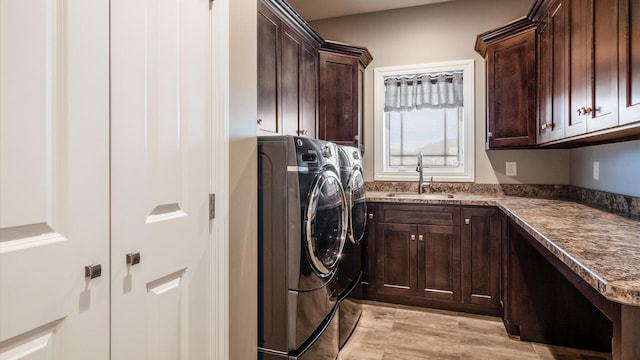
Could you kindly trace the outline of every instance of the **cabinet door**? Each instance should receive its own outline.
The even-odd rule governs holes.
[[[320,52],[320,85],[319,108],[319,138],[343,145],[357,146],[358,132],[358,59],[351,57],[324,53]]]
[[[570,55],[571,59],[570,76],[570,117],[566,132],[566,136],[574,136],[615,126],[618,124],[618,18],[617,3],[606,0],[585,0],[571,2],[570,21]]]
[[[489,46],[486,57],[487,69],[487,88],[488,110],[487,116],[488,142],[490,148],[527,146],[536,144],[536,84],[535,39],[535,31],[531,29]]]
[[[110,281],[109,216],[109,0],[23,1],[2,1],[0,8],[0,359],[109,360],[109,285]],[[84,276],[86,265],[101,265],[101,275],[92,279]]]
[[[500,247],[500,226],[497,210],[492,208],[463,208],[462,249],[462,301],[466,304],[485,305],[499,307],[499,297],[501,252]]]
[[[640,4],[640,0],[620,0],[620,4],[619,45],[620,49],[619,66],[619,116],[620,124],[627,124],[640,121],[640,40]]]
[[[417,246],[416,235],[416,226],[409,224],[379,223],[377,224],[376,245],[376,273],[377,293],[381,294],[396,295],[415,295],[417,281],[416,276],[417,272],[416,257]]]
[[[568,114],[568,71],[569,67],[568,40],[568,8],[565,1],[557,1],[551,8],[540,24],[538,30],[538,47],[539,51],[538,76],[538,112],[537,143],[543,143],[560,139],[565,136],[565,126]]]
[[[258,10],[257,29],[258,33],[257,46],[257,55],[258,59],[257,64],[257,111],[259,135],[274,135],[281,132],[278,119],[280,94],[279,93],[279,69],[280,47],[279,40],[281,24],[280,20],[262,4],[258,1]]]
[[[298,121],[300,116],[301,80],[301,57],[303,46],[302,41],[296,33],[287,26],[283,24],[283,32],[281,46],[281,97],[282,101],[281,108],[283,135],[298,135]]]
[[[211,358],[212,338],[211,296],[215,296],[216,289],[212,289],[210,268],[211,240],[209,236],[211,225],[208,212],[211,169],[210,151],[211,147],[211,95],[210,72],[212,68],[211,27],[209,3],[198,0],[172,1],[148,1],[111,0],[110,18],[111,132],[111,206],[110,211],[111,237],[111,359],[164,359]],[[138,262],[126,259],[138,253]]]
[[[587,118],[583,111],[587,105],[588,90],[591,85],[591,80],[588,76],[588,71],[590,64],[590,60],[588,56],[588,37],[592,24],[590,23],[591,15],[592,0],[570,1],[570,102],[569,111],[570,115],[566,130],[566,136],[568,137],[586,133],[586,124]]]
[[[368,217],[365,231],[365,235],[361,243],[362,245],[362,266],[363,272],[362,279],[362,283],[375,289],[376,257],[375,247],[377,216],[377,211],[378,205],[374,203],[367,203]],[[365,291],[367,291],[367,287],[365,287]]]
[[[618,7],[618,2],[609,0],[593,0],[592,19],[593,28],[591,32],[592,40],[588,55],[592,60],[591,72],[588,76],[593,80],[592,87],[587,100],[587,133],[616,126],[618,125],[618,37],[619,22]]]
[[[418,276],[418,293],[426,298],[435,300],[459,302],[461,286],[460,260],[461,256],[460,239],[460,227],[425,225],[418,225],[418,252],[417,256]]]
[[[307,44],[303,49],[302,60],[302,75],[301,73],[302,85],[301,112],[300,116],[299,130],[298,135],[307,136],[311,138],[316,138],[316,133],[318,113],[317,105],[318,99],[318,50]]]

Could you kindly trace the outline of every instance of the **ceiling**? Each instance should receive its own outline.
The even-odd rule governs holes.
[[[288,2],[305,20],[309,21],[365,13],[403,8],[445,2],[454,0],[288,0]]]

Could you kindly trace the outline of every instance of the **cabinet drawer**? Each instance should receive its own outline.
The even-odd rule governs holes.
[[[459,207],[449,206],[415,205],[405,205],[385,204],[382,209],[381,220],[385,222],[418,224],[429,225],[456,226],[460,226],[460,211]]]

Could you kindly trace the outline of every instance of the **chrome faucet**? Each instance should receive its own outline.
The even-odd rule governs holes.
[[[418,186],[418,193],[421,194],[424,192],[423,188],[424,184],[423,171],[423,153],[419,152],[417,159],[417,166],[415,171],[419,173]],[[431,185],[433,181],[433,176],[432,176],[428,185],[431,186]]]

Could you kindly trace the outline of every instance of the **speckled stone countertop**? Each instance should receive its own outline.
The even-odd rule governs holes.
[[[367,201],[376,202],[411,203],[478,206],[496,206],[504,212],[535,239],[578,275],[609,300],[628,305],[640,306],[640,222],[570,201],[554,200],[505,196],[501,197],[466,194],[454,194],[454,198],[446,198],[446,195],[431,194],[427,195],[409,194],[398,197],[390,197],[385,192],[367,192]]]

